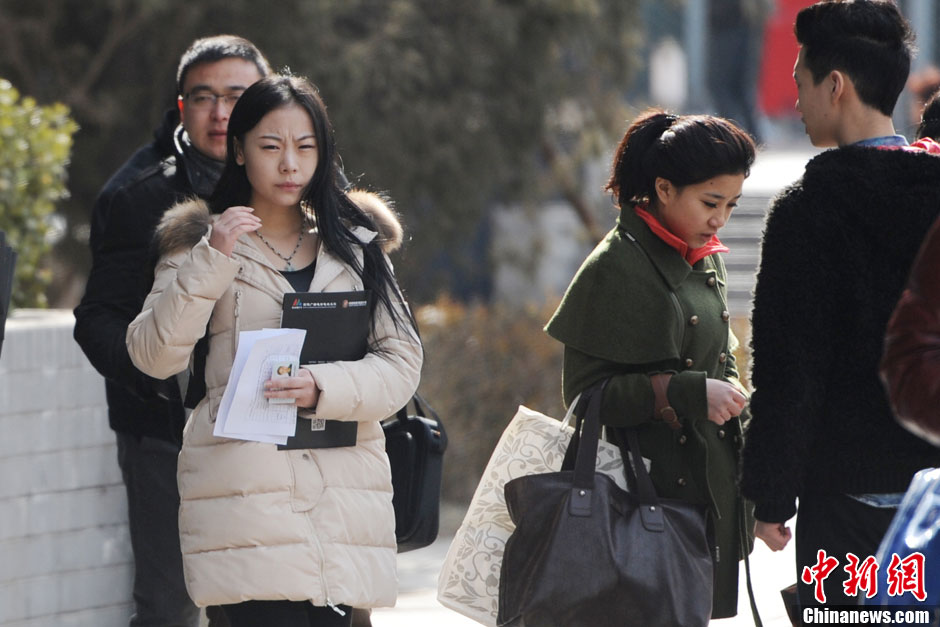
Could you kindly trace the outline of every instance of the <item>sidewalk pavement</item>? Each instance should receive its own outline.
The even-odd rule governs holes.
[[[399,595],[396,607],[378,609],[373,612],[372,623],[374,627],[475,627],[478,623],[440,605],[436,599],[437,577],[452,538],[446,535],[427,548],[398,555],[399,579]],[[796,581],[795,568],[794,541],[790,542],[784,551],[774,553],[758,540],[750,559],[752,583],[759,611],[765,627],[790,627],[779,591]],[[754,625],[749,604],[742,561],[740,577],[738,615],[734,618],[712,621],[712,627],[749,627]],[[790,520],[791,530],[795,527]]]

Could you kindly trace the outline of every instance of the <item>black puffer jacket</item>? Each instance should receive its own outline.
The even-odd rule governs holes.
[[[766,222],[752,317],[752,419],[744,439],[742,493],[756,504],[755,517],[766,522],[783,522],[795,513],[795,499],[804,494],[846,494],[904,492],[916,470],[940,465],[940,451],[901,428],[895,421],[879,376],[879,364],[887,321],[900,296],[921,241],[940,212],[940,158],[921,152],[849,147],[824,152],[810,161],[802,179],[775,199]]]
[[[162,381],[146,376],[133,366],[127,352],[125,340],[128,325],[139,312],[153,280],[152,240],[155,227],[166,209],[185,198],[194,195],[196,186],[203,193],[214,185],[210,172],[192,167],[187,172],[187,160],[177,139],[178,117],[174,109],[167,112],[162,125],[154,133],[154,141],[138,150],[105,184],[93,208],[90,239],[93,261],[85,293],[75,312],[76,321],[74,337],[94,367],[105,377],[110,427],[116,431],[180,442],[184,415],[178,384],[174,378]]]

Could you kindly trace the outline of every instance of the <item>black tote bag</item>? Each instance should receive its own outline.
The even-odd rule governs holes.
[[[623,464],[634,492],[626,492],[594,468],[600,427],[600,403],[605,382],[583,394],[576,413],[583,424],[581,434],[572,438],[572,447],[577,446],[573,472],[564,465],[563,471],[519,477],[505,484],[506,504],[516,528],[507,542],[501,568],[497,624],[501,627],[602,627],[606,626],[693,627],[707,625],[711,616],[713,569],[706,535],[704,507],[674,500],[658,499],[640,455],[635,432],[627,430],[632,462]]]

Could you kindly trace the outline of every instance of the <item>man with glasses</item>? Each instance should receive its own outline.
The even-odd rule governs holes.
[[[195,195],[209,197],[225,163],[227,123],[236,100],[247,87],[270,72],[269,62],[251,42],[236,36],[222,35],[196,40],[181,57],[177,74],[178,106],[168,111],[152,142],[139,149],[105,184],[92,210],[90,241],[92,265],[84,296],[75,311],[75,338],[94,367],[104,376],[111,428],[116,432],[119,464],[127,492],[129,533],[135,561],[133,592],[135,610],[130,626],[177,627],[198,625],[199,613],[185,591],[177,519],[179,503],[176,472],[185,414],[178,379],[155,380],[133,367],[125,345],[126,328],[139,311],[153,281],[150,245],[155,227],[165,210],[181,199]]]

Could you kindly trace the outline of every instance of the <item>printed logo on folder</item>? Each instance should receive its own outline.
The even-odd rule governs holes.
[[[340,293],[323,293],[319,295],[329,297],[322,300],[305,299],[298,297],[294,298],[289,308],[291,310],[351,308],[368,307],[370,303],[368,292],[344,292]],[[340,298],[340,296],[347,296],[351,294],[357,294],[356,298]]]

